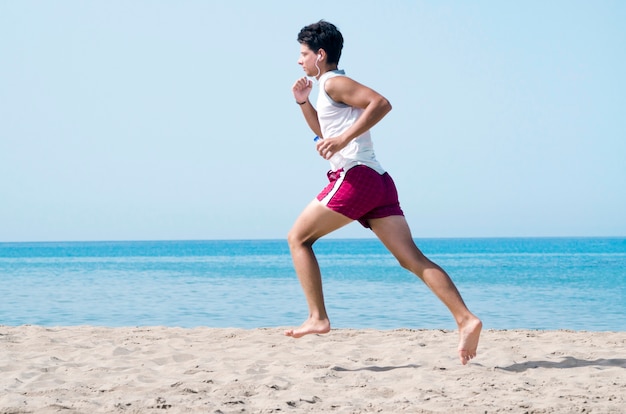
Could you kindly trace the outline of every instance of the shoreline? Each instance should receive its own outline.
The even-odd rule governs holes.
[[[457,361],[457,331],[424,329],[375,330],[371,329],[336,329],[325,335],[313,335],[298,339],[284,337],[282,328],[223,328],[129,327],[115,328],[91,326],[50,327],[25,325],[0,327],[0,413],[58,412],[73,413],[142,413],[146,412],[251,413],[309,412],[358,413],[363,412],[462,413],[559,413],[564,412],[619,413],[626,404],[626,332],[606,332],[559,330],[483,330],[477,356],[464,367]]]

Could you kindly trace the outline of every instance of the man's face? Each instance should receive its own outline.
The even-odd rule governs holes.
[[[317,57],[316,53],[311,50],[306,44],[301,44],[300,56],[298,60],[298,64],[301,65],[307,77],[308,76],[313,76],[317,75],[318,71],[315,65],[316,61],[317,61]]]

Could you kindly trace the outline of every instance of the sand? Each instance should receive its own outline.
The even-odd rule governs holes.
[[[329,334],[294,339],[283,336],[283,329],[236,329],[143,327],[127,328],[78,327],[0,326],[0,413],[325,413],[626,413],[626,332],[583,332],[571,331],[483,330],[478,357],[465,366],[461,365],[456,354],[457,332],[432,330],[334,330]]]

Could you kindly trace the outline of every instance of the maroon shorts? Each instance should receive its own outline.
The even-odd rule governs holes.
[[[356,166],[346,171],[328,171],[328,177],[330,182],[317,197],[320,202],[332,210],[342,214],[354,220],[358,220],[364,227],[370,228],[369,219],[382,218],[395,215],[404,215],[399,203],[397,189],[389,173],[380,174],[367,166]]]

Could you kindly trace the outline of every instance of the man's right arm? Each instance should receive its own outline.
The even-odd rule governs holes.
[[[297,104],[301,107],[302,112],[308,125],[315,134],[322,137],[317,112],[309,100],[309,95],[312,89],[312,81],[305,77],[302,77],[295,82],[292,88],[292,91]]]

